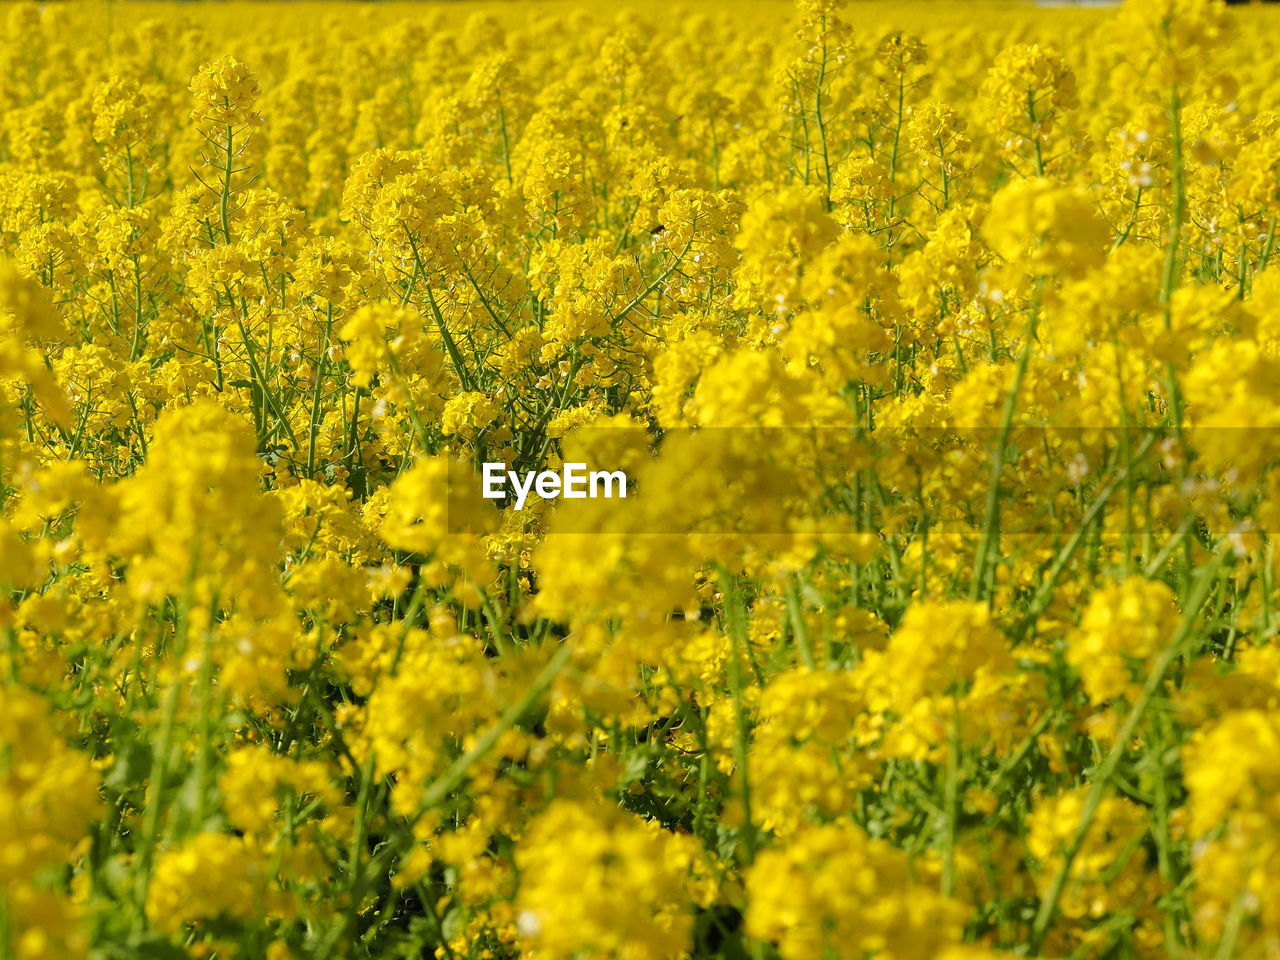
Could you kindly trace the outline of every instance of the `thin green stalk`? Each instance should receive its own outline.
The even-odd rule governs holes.
[[[471,767],[484,758],[506,731],[512,728],[551,684],[567,663],[573,650],[572,643],[562,643],[524,692],[500,717],[488,730],[475,740],[472,747],[460,757],[424,791],[419,809],[422,813],[435,806],[462,783]]]
[[[1169,669],[1183,653],[1200,608],[1211,592],[1223,558],[1219,554],[1201,570],[1185,606],[1182,619],[1170,642],[1151,666],[1147,680],[1117,733],[1111,749],[1097,768],[1082,810],[1080,821],[1064,853],[1063,859],[1035,916],[1029,940],[1029,953],[1034,955],[1038,953],[1050,930],[1073,863],[1083,846],[1101,803],[1143,717],[1162,686]]]
[[[742,809],[742,837],[745,863],[749,865],[754,861],[757,847],[756,829],[753,820],[752,799],[748,763],[749,728],[744,695],[744,679],[742,671],[742,661],[747,655],[748,640],[742,600],[728,571],[722,567],[720,571],[721,586],[724,600],[725,625],[732,642],[732,650],[728,660],[728,674],[735,712],[734,758],[739,797]]]
[[[992,552],[999,538],[1000,524],[1000,497],[1006,445],[1016,410],[1018,397],[1034,346],[1038,321],[1038,307],[1033,303],[1023,346],[1016,365],[1013,382],[1005,398],[995,449],[992,456],[992,472],[986,499],[986,518],[975,561],[970,590],[970,599],[977,601],[983,594]]]

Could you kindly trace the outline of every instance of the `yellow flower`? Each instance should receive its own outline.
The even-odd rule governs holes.
[[[257,79],[245,64],[233,56],[224,56],[202,66],[191,81],[189,89],[195,103],[191,118],[201,123],[232,126],[261,123],[261,117],[254,111],[260,92]]]

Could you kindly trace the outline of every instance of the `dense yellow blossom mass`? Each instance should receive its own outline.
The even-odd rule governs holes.
[[[0,4],[0,755],[0,959],[436,957],[440,960],[992,960],[999,957],[1280,957],[1280,568],[1271,535],[1280,524],[1280,342],[1280,16],[1210,0],[1129,0],[1113,10],[1054,10],[996,0],[619,3],[17,3]],[[629,477],[626,499],[495,501],[480,496],[486,462],[525,476],[575,463]]]

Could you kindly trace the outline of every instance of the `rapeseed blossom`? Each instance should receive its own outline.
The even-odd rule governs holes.
[[[1280,363],[1280,126],[1276,16],[1211,0],[1126,0],[1120,10],[1050,10],[1002,4],[689,3],[654,14],[639,3],[208,4],[18,3],[2,12],[0,104],[0,958],[392,957],[665,960],[996,960],[1001,957],[1271,957],[1280,942],[1280,601],[1277,560]],[[626,498],[482,497],[485,464],[525,477],[563,475],[572,464],[625,476]]]

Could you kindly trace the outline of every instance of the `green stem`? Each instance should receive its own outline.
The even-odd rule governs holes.
[[[1064,853],[1063,859],[1035,916],[1029,941],[1029,954],[1037,955],[1049,932],[1074,861],[1082,849],[1099,807],[1143,717],[1162,686],[1166,675],[1173,663],[1181,656],[1200,608],[1211,592],[1222,560],[1221,556],[1216,556],[1211,563],[1202,568],[1186,605],[1179,625],[1168,645],[1151,666],[1146,683],[1117,733],[1111,748],[1097,768],[1082,810],[1080,821]]]
[[[1005,398],[995,449],[992,456],[992,472],[986,499],[986,518],[975,561],[969,598],[976,601],[982,597],[986,581],[990,558],[998,540],[1000,529],[1000,491],[1004,466],[1005,449],[1016,409],[1018,397],[1034,346],[1038,319],[1038,307],[1033,303],[1023,346],[1015,369],[1013,382]]]

